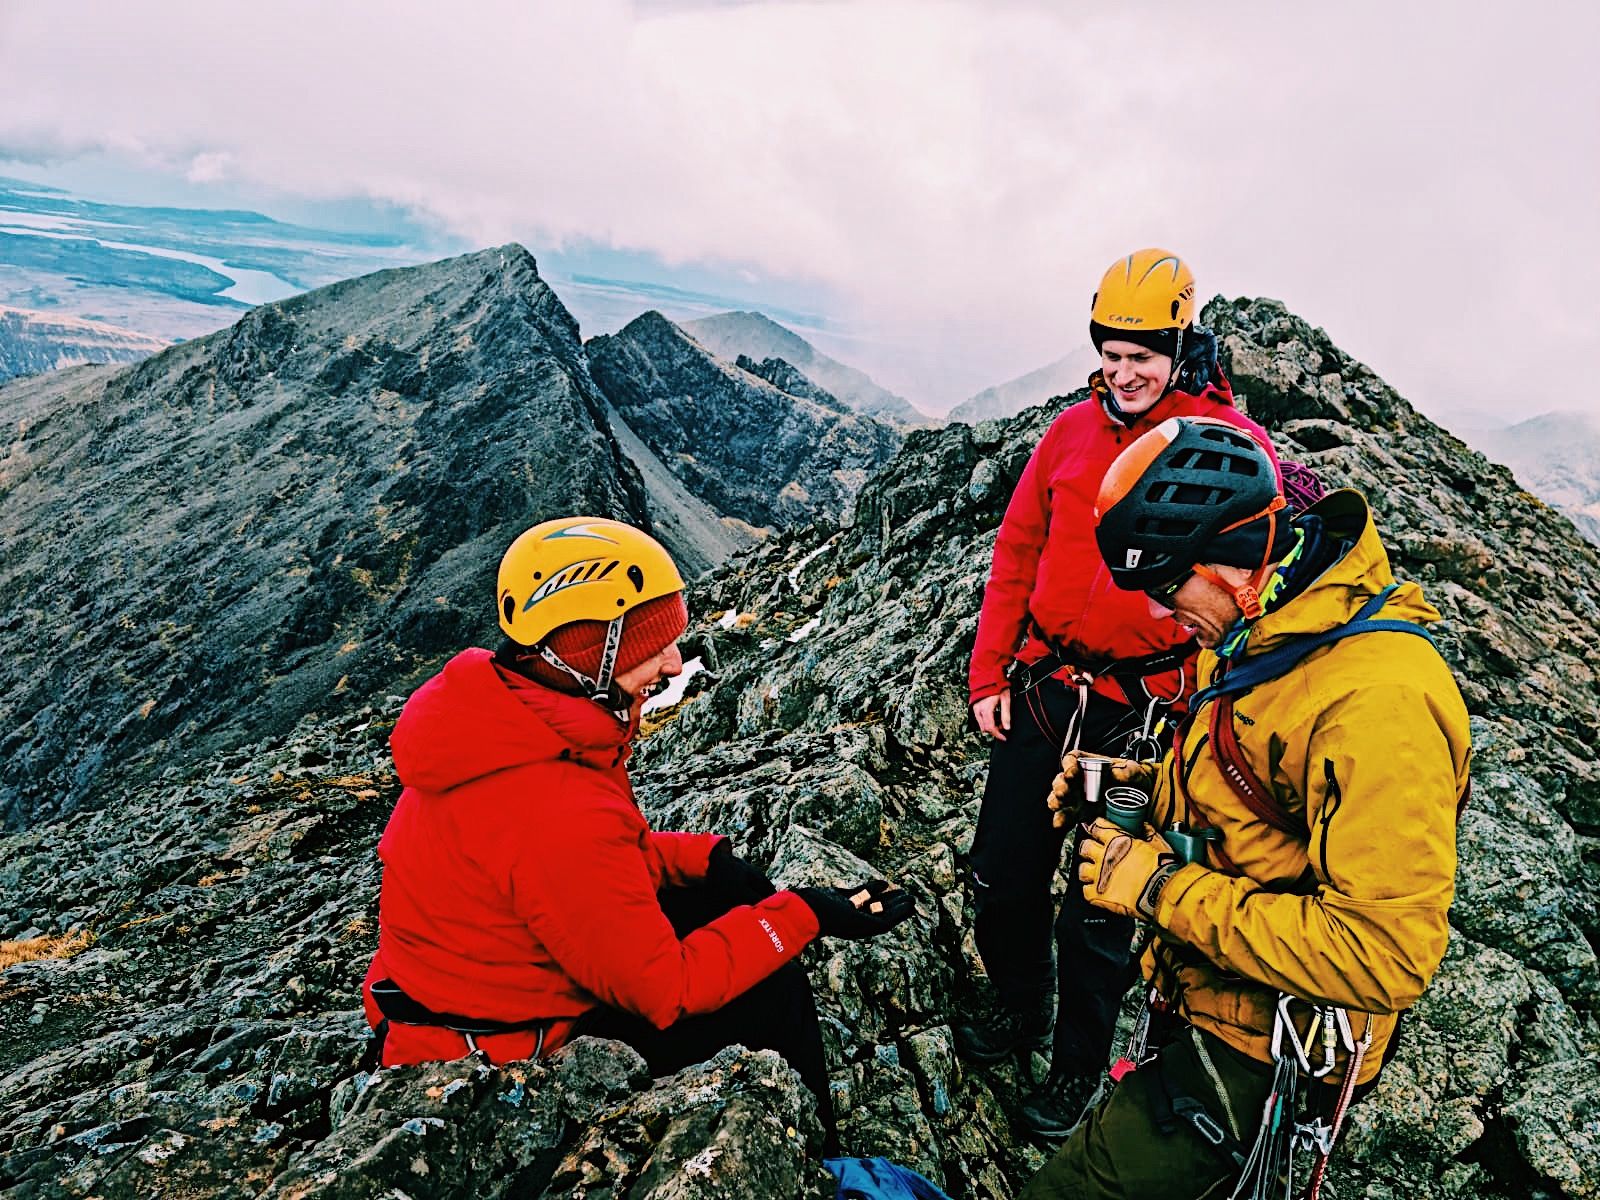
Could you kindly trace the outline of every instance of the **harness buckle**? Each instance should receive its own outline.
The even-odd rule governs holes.
[[[1174,1111],[1189,1121],[1200,1135],[1213,1147],[1222,1147],[1228,1136],[1225,1130],[1198,1103],[1187,1097],[1179,1097],[1174,1104]]]

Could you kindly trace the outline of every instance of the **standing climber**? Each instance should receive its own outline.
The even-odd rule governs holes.
[[[626,766],[644,698],[683,669],[677,641],[688,625],[682,578],[668,553],[650,536],[617,521],[578,517],[537,524],[514,541],[500,562],[496,609],[505,640],[499,650],[466,649],[409,698],[390,739],[403,791],[378,846],[383,863],[379,945],[363,986],[368,1021],[379,1031],[384,1066],[456,1058],[481,1049],[493,1062],[542,1057],[576,1035],[592,1034],[632,1043],[656,1074],[670,1073],[734,1043],[781,1052],[816,1096],[831,1144],[833,1128],[822,1042],[808,981],[794,960],[816,936],[872,937],[894,928],[913,911],[909,894],[878,880],[847,888],[778,889],[720,835],[653,831],[635,803]]]
[[[1098,543],[1117,585],[1193,632],[1200,645],[1197,694],[1153,782],[1150,821],[1125,828],[1094,818],[1080,844],[1076,876],[1090,905],[1147,924],[1154,938],[1141,963],[1152,990],[1113,1089],[1022,1194],[1027,1200],[1290,1195],[1298,1162],[1314,1196],[1350,1104],[1372,1083],[1394,1046],[1398,1016],[1421,996],[1445,953],[1456,862],[1455,833],[1470,774],[1468,715],[1456,684],[1424,628],[1440,618],[1414,583],[1397,583],[1365,502],[1355,491],[1336,491],[1291,520],[1266,447],[1228,423],[1188,418],[1169,420],[1131,445],[1108,472],[1098,494]],[[1049,800],[1064,823],[1093,818],[1075,804],[1071,763]]]
[[[1052,1047],[1050,1075],[1023,1106],[1023,1120],[1040,1137],[1065,1137],[1107,1061],[1119,1000],[1132,980],[1131,921],[1085,904],[1073,888],[1055,920],[1056,970],[1051,970],[1052,881],[1061,859],[1063,835],[1052,827],[1042,803],[1066,749],[1123,755],[1142,734],[1147,748],[1166,709],[1181,699],[1193,642],[1186,631],[1151,616],[1141,598],[1116,589],[1095,547],[1092,505],[1099,480],[1117,455],[1147,430],[1176,415],[1202,415],[1225,420],[1266,440],[1264,432],[1235,408],[1212,333],[1195,324],[1195,283],[1189,267],[1169,251],[1146,248],[1120,259],[1106,271],[1092,300],[1089,333],[1102,362],[1089,381],[1092,398],[1061,413],[1033,452],[1014,491],[997,536],[969,671],[969,702],[978,728],[992,740],[989,771],[971,857],[976,912],[975,941],[1000,1003],[992,1018],[956,1028],[957,1048],[970,1060],[993,1063],[1020,1049]]]

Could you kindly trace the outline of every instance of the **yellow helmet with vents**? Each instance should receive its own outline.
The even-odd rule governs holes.
[[[1111,331],[1185,330],[1193,323],[1195,315],[1195,280],[1190,268],[1174,253],[1158,248],[1148,248],[1137,251],[1114,263],[1105,273],[1092,301],[1091,321]]]
[[[576,621],[613,622],[647,601],[683,590],[686,585],[668,552],[652,536],[619,521],[593,517],[570,517],[540,523],[521,534],[504,553],[498,572],[497,611],[500,627],[510,640],[524,647],[537,647],[557,628]],[[609,662],[605,674],[609,682]]]

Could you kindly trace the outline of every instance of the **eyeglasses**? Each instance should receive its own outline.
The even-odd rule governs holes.
[[[1236,599],[1240,598],[1240,591],[1214,571],[1201,564],[1197,564],[1170,583],[1157,587],[1144,589],[1144,594],[1162,607],[1171,610],[1176,610],[1176,596],[1191,579],[1197,575],[1213,584]],[[1259,610],[1254,615],[1260,615]]]
[[[1191,570],[1182,574],[1175,580],[1167,584],[1144,589],[1144,593],[1153,601],[1162,607],[1171,610],[1176,608],[1176,594],[1195,576],[1195,571]]]

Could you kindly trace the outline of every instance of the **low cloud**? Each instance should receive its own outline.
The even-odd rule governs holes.
[[[844,318],[905,352],[898,382],[939,405],[1082,345],[1089,293],[1106,263],[1139,244],[1167,244],[1193,261],[1203,292],[1278,296],[1434,413],[1514,406],[1517,413],[1592,404],[1572,375],[1529,372],[1526,338],[1547,339],[1577,364],[1600,356],[1600,313],[1590,275],[1600,258],[1599,86],[1583,59],[1600,30],[1593,6],[1568,3],[1303,6],[1155,3],[1084,14],[1059,5],[907,2],[698,4],[506,3],[430,4],[117,5],[77,11],[26,5],[0,8],[0,153],[43,159],[103,150],[195,180],[245,180],[309,196],[365,195],[410,206],[472,242],[599,243],[820,285],[839,298]]]

